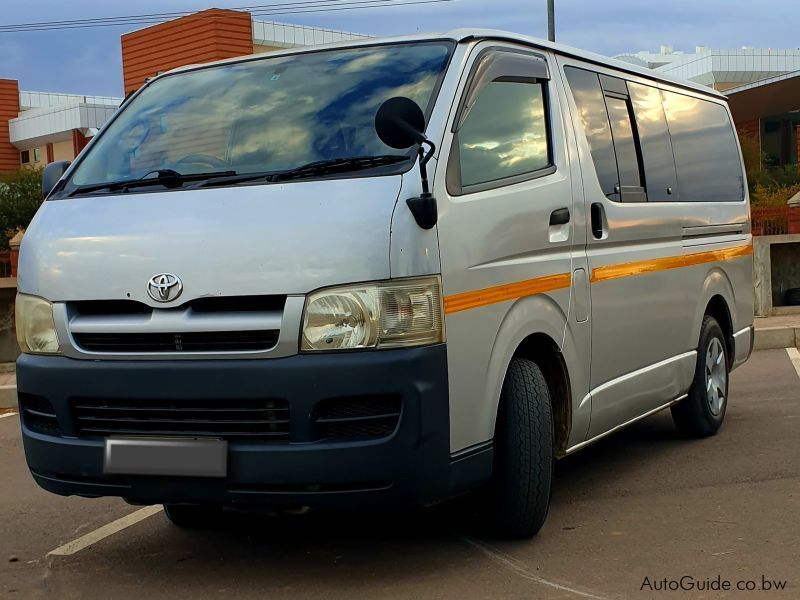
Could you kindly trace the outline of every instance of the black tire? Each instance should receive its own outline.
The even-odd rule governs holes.
[[[702,325],[695,374],[687,398],[673,406],[671,410],[674,423],[681,434],[691,437],[706,437],[716,434],[723,423],[727,407],[729,375],[728,349],[723,331],[717,321],[712,316],[705,316]],[[711,362],[719,363],[720,375],[724,373],[724,385],[709,384],[707,363],[712,345],[721,350],[722,354],[720,359]],[[714,402],[709,395],[709,385],[711,389],[718,389],[722,395],[720,403],[715,412]]]
[[[217,523],[222,512],[222,508],[218,506],[173,504],[164,504],[164,512],[171,523],[176,526],[185,529],[205,529],[213,526]]]
[[[789,288],[785,293],[785,301],[786,305],[793,306],[800,306],[800,288]]]
[[[553,467],[553,427],[551,403],[547,383],[539,367],[532,361],[515,357],[511,362],[503,386],[499,406],[494,441],[494,460],[492,477],[484,507],[486,524],[491,535],[508,539],[528,538],[536,534],[544,524],[549,508]]]

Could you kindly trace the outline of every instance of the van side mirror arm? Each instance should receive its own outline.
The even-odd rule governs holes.
[[[438,220],[438,211],[436,199],[430,192],[427,171],[426,167],[436,150],[435,144],[428,139],[424,139],[421,143],[418,151],[419,157],[419,165],[422,188],[422,192],[420,196],[408,198],[406,203],[419,226],[423,229],[428,230],[435,226]]]

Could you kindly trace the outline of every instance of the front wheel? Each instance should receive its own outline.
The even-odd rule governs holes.
[[[724,334],[717,321],[712,316],[705,316],[702,325],[695,373],[692,385],[686,398],[672,407],[672,418],[679,432],[689,437],[706,437],[716,434],[723,422],[727,406],[729,365]]]
[[[544,524],[549,508],[553,467],[553,422],[550,396],[546,380],[535,362],[515,357],[511,362],[502,389],[495,432],[493,473],[484,510],[490,534],[509,539],[527,538],[536,534]]]

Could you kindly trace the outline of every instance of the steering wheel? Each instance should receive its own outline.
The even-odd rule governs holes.
[[[180,158],[175,162],[175,166],[186,165],[198,165],[211,167],[213,169],[229,169],[230,165],[226,162],[216,157],[205,154],[190,154]]]

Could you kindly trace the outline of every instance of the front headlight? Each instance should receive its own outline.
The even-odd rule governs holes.
[[[419,278],[330,288],[311,293],[308,297],[305,305],[301,346],[301,351],[322,351],[401,347],[433,344],[443,341],[442,302],[438,277]]]
[[[17,338],[21,351],[25,353],[44,354],[55,354],[60,352],[58,339],[53,318],[53,308],[51,303],[39,297],[22,294],[18,294],[16,298],[15,313]]]

